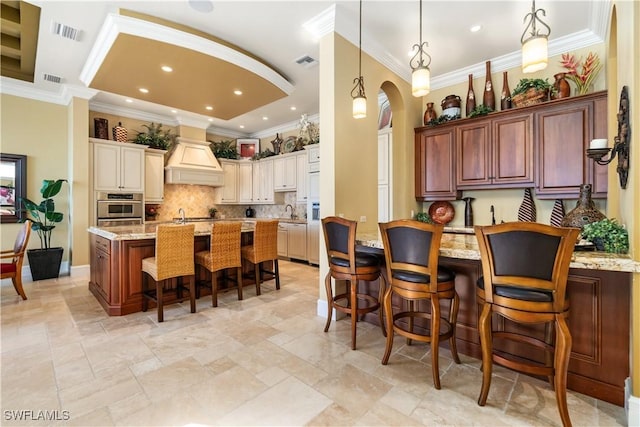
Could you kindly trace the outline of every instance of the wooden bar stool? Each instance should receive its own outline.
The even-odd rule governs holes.
[[[208,271],[211,279],[211,285],[212,306],[217,308],[218,280],[218,272],[222,271],[224,281],[232,281],[236,283],[239,301],[243,299],[242,282],[241,241],[241,222],[214,222],[212,225],[209,250],[195,253],[195,259],[196,267],[200,266]],[[228,278],[226,270],[232,268],[236,268],[236,279]],[[197,283],[197,287],[204,286],[208,286],[207,282]],[[199,298],[199,292],[197,291],[197,295]]]
[[[409,345],[412,340],[430,343],[434,386],[437,390],[441,388],[439,372],[439,342],[449,339],[450,349],[455,363],[460,363],[456,342],[456,325],[459,306],[459,298],[455,288],[455,273],[438,266],[440,246],[444,225],[430,224],[412,220],[398,220],[379,224],[383,242],[389,286],[383,300],[388,332],[385,351],[382,361],[383,366],[387,364],[391,353],[394,333],[405,336]],[[415,318],[430,320],[429,333],[415,332],[414,323]],[[408,306],[393,313],[392,299],[395,294]],[[449,300],[449,311],[446,318],[442,318],[440,303],[442,299]],[[422,311],[418,304],[420,300],[428,300],[430,304],[430,312]]]
[[[195,294],[194,238],[195,224],[179,225],[162,224],[157,226],[156,236],[155,257],[142,259],[143,289],[143,311],[147,311],[149,299],[157,302],[157,310],[158,322],[163,322],[163,293],[165,285],[171,282],[173,278],[182,278],[187,277],[189,281],[190,308],[192,313],[196,313]],[[151,277],[156,283],[155,289],[147,289],[145,277]],[[183,287],[179,280],[175,288],[177,297],[181,301]]]
[[[565,297],[569,266],[579,231],[575,228],[563,228],[528,222],[512,222],[493,226],[476,226],[475,230],[481,255],[483,274],[477,285],[477,298],[482,307],[479,322],[479,330],[482,352],[482,365],[483,379],[478,404],[484,407],[489,392],[493,362],[512,369],[532,375],[547,376],[555,391],[558,409],[564,426],[571,426],[566,397],[567,373],[572,343],[572,337],[566,322],[569,312],[569,300]],[[545,364],[522,359],[508,358],[505,354],[494,351],[493,339],[509,340],[539,348],[545,353]],[[491,325],[494,314],[520,324],[545,323],[545,340],[525,334],[520,327],[517,333]],[[555,330],[555,341],[550,328],[551,324]]]
[[[262,273],[267,273],[275,276],[276,290],[280,290],[280,281],[277,248],[277,240],[278,220],[257,220],[255,226],[253,236],[253,242],[251,245],[243,246],[241,250],[242,255],[242,259],[254,264],[254,273],[256,288],[256,294],[260,296],[261,292]],[[266,261],[273,261],[274,267],[272,271],[265,269],[263,263]]]
[[[322,219],[322,223],[329,265],[329,271],[325,278],[328,312],[324,332],[328,331],[332,318],[332,309],[351,315],[351,338],[352,350],[356,350],[356,325],[359,316],[378,310],[380,324],[383,334],[386,335],[381,306],[381,302],[385,287],[378,257],[372,254],[356,252],[356,234],[357,222],[339,217],[327,217]],[[370,282],[380,279],[378,299],[365,293],[358,293],[358,285],[360,281]],[[343,280],[347,282],[347,290],[343,293],[333,296],[331,278],[338,280]],[[360,305],[359,301],[367,301],[367,306]]]

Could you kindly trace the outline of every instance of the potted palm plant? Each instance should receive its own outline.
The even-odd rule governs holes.
[[[51,248],[51,241],[52,232],[56,225],[62,221],[64,216],[62,212],[56,212],[53,198],[60,192],[63,182],[68,181],[64,179],[56,180],[44,180],[40,190],[43,200],[38,204],[27,198],[22,198],[21,201],[31,221],[33,222],[32,229],[36,231],[40,239],[41,249],[31,249],[27,251],[31,273],[33,280],[41,280],[58,277],[63,254],[63,247]]]

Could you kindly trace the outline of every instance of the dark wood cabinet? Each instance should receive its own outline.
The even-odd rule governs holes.
[[[587,95],[561,99],[531,106],[502,111],[476,118],[456,120],[433,127],[415,128],[415,165],[416,199],[420,201],[453,200],[460,197],[460,190],[535,187],[536,195],[539,199],[578,198],[580,185],[587,183],[592,184],[594,198],[607,198],[607,167],[598,165],[593,160],[586,157],[586,151],[592,138],[607,138],[607,91]]]
[[[504,115],[494,119],[486,118],[461,125],[456,127],[456,181],[457,189],[490,189],[520,187],[534,185],[533,129],[531,113]]]
[[[455,179],[454,154],[454,129],[450,127],[441,129],[419,128],[422,130],[416,130],[415,139],[415,196],[417,200],[423,201],[446,200],[454,200],[461,197],[460,192],[456,190]]]
[[[111,246],[109,240],[99,236],[91,235],[90,248],[91,253],[90,274],[90,282],[96,291],[99,292],[106,301],[110,301],[111,295],[110,289],[111,277],[111,254],[110,256]]]

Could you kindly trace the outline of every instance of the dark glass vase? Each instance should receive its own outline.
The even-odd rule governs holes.
[[[501,110],[507,110],[512,108],[511,96],[510,89],[508,84],[508,80],[507,71],[503,71],[503,85],[501,95]]]
[[[495,95],[492,83],[491,76],[490,61],[486,61],[486,76],[484,92],[483,97],[483,102],[484,106],[489,108],[494,111],[496,106],[495,103]]]

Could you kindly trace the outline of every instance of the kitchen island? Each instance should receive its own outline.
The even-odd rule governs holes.
[[[141,269],[142,259],[154,256],[155,250],[156,226],[162,222],[153,222],[140,225],[128,225],[108,227],[90,227],[90,277],[89,288],[108,314],[113,317],[142,311],[142,276]],[[195,227],[194,252],[208,250],[212,221],[194,221]],[[242,244],[251,244],[256,219],[242,220]]]
[[[624,381],[629,376],[630,332],[630,309],[632,273],[640,271],[640,265],[628,255],[612,254],[600,252],[576,251],[572,256],[567,287],[567,293],[571,305],[568,323],[573,340],[568,376],[568,388],[590,396],[622,406],[624,402]],[[460,307],[456,327],[457,347],[459,352],[481,359],[481,351],[477,325],[479,313],[476,298],[476,281],[483,274],[476,237],[467,229],[444,233],[440,251],[440,264],[456,273],[455,286],[460,299]],[[510,354],[540,362],[544,361],[543,355],[527,345],[517,345],[496,341],[495,347]],[[526,327],[501,320],[498,325],[508,330],[544,337],[544,326],[537,324]],[[375,234],[358,234],[357,241],[363,250],[383,253],[382,243]],[[365,317],[366,321],[377,324],[378,318],[376,312]],[[369,291],[371,295],[378,296],[375,284]],[[421,310],[429,311],[429,306],[421,301]],[[399,300],[392,303],[399,308]]]

